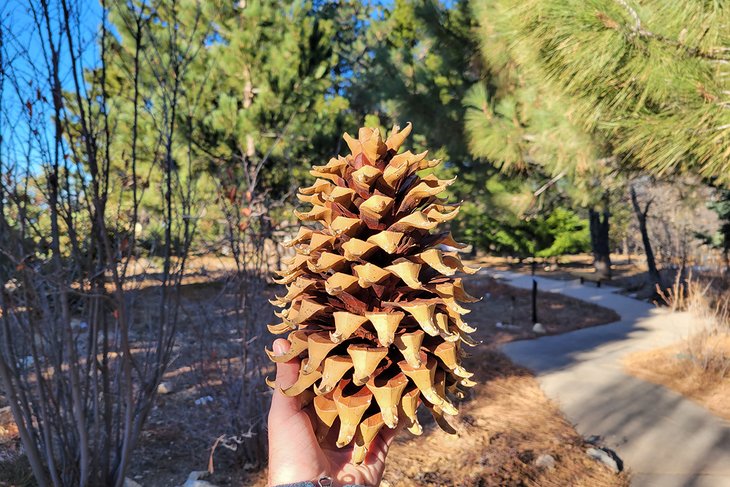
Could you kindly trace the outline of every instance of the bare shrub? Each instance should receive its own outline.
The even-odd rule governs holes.
[[[267,161],[266,157],[258,158],[251,148],[250,141],[248,153],[237,161],[239,165],[236,171],[229,169],[219,176],[219,203],[225,219],[224,225],[227,238],[225,243],[233,258],[235,268],[227,277],[223,293],[226,297],[221,303],[224,314],[215,324],[232,338],[225,350],[220,350],[221,343],[213,344],[208,338],[206,347],[222,354],[212,363],[211,370],[198,374],[208,382],[207,389],[220,398],[220,411],[225,416],[227,425],[212,447],[208,470],[214,469],[216,449],[223,447],[235,451],[238,463],[252,469],[260,468],[266,463],[266,417],[270,400],[270,389],[266,384],[266,373],[272,369],[264,350],[268,335],[266,327],[273,315],[273,308],[268,301],[271,296],[269,289],[272,273],[279,268],[282,248],[278,243],[286,233],[286,228],[278,228],[273,222],[272,211],[285,206],[289,195],[284,195],[280,200],[272,200],[267,192],[260,189],[258,177]],[[280,138],[287,131],[284,126]]]
[[[266,318],[271,314],[271,306],[266,299],[267,283],[260,280],[260,288],[242,299],[241,278],[234,271],[225,277],[220,290],[216,295],[201,301],[194,309],[186,312],[190,335],[194,350],[190,350],[196,390],[199,397],[210,396],[213,400],[205,406],[210,410],[212,420],[207,426],[206,434],[213,437],[209,466],[211,472],[221,463],[222,451],[228,451],[225,463],[230,463],[231,457],[239,467],[247,465],[249,469],[261,467],[265,459],[266,441],[264,426],[271,392],[265,382],[265,374],[270,368],[265,361],[264,344]],[[248,283],[255,282],[252,276]]]
[[[193,51],[171,34],[168,42],[155,44],[149,32],[151,14],[143,5],[119,4],[133,38],[134,64],[128,67],[131,107],[129,133],[115,130],[120,118],[108,99],[110,46],[117,46],[103,18],[100,31],[86,32],[79,18],[85,3],[73,0],[28,2],[33,24],[26,36],[41,47],[30,53],[13,25],[0,22],[0,84],[2,135],[0,139],[0,284],[0,386],[7,399],[29,464],[38,486],[121,486],[137,441],[154,402],[157,388],[172,357],[179,314],[179,289],[193,232],[191,180],[180,177],[178,167],[184,161],[176,156],[176,107],[184,104],[179,87]],[[162,195],[156,265],[137,265],[149,256],[137,245],[142,191],[149,186]],[[158,70],[160,83],[139,83],[139,59],[144,39],[152,46],[146,53]],[[146,164],[145,174],[140,174],[139,129],[145,117],[148,134],[159,142]],[[144,281],[154,286],[154,302],[141,306],[135,294]],[[86,51],[98,44],[101,54],[99,65],[85,66]],[[109,12],[102,1],[104,16]]]

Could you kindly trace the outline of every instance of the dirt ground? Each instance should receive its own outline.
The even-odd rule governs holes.
[[[461,407],[461,413],[454,424],[458,434],[450,437],[423,417],[425,431],[423,437],[411,437],[406,433],[394,443],[383,486],[410,486],[460,485],[467,486],[628,486],[627,474],[616,475],[584,455],[588,445],[565,420],[559,410],[543,395],[535,378],[526,370],[515,366],[495,349],[495,345],[511,340],[533,338],[529,292],[515,289],[485,276],[473,276],[466,281],[467,291],[483,300],[472,305],[467,321],[478,329],[473,338],[483,343],[471,351],[467,364],[475,372],[479,383]],[[218,309],[230,309],[230,297],[223,282],[203,279],[185,286],[183,306],[184,322],[181,327],[176,359],[164,379],[172,385],[172,393],[159,396],[135,453],[129,477],[146,487],[171,487],[183,484],[190,471],[207,469],[212,447],[220,436],[230,431],[231,415],[239,405],[233,404],[231,377],[241,366],[236,358],[226,359],[240,342],[234,317],[221,314]],[[555,294],[540,294],[538,298],[539,320],[550,334],[616,321],[617,317],[612,311]],[[265,485],[265,470],[261,464],[243,459],[240,454],[219,446],[214,455],[215,474],[207,478],[218,486]],[[19,455],[17,434],[7,419],[0,427],[0,486],[31,485],[23,458]],[[270,392],[263,391],[251,401],[261,409],[251,414],[251,427],[260,426]],[[543,453],[555,458],[555,468],[539,468],[535,462]],[[263,346],[271,341],[269,336],[253,336],[253,346]],[[261,319],[266,323],[272,310],[259,302]],[[259,295],[262,303],[276,291],[277,287],[267,287]],[[247,448],[261,448],[266,438],[258,437]],[[202,405],[195,403],[208,396],[214,400]]]
[[[465,316],[466,321],[478,328],[477,336],[487,344],[500,344],[514,340],[535,338],[539,335],[533,331],[531,291],[512,287],[487,276],[476,275],[469,278],[466,286],[473,296],[483,298],[479,302],[468,305],[472,312]],[[559,334],[574,330],[618,321],[620,317],[612,310],[554,293],[542,293],[538,291],[537,302],[538,322],[542,324],[548,334]]]

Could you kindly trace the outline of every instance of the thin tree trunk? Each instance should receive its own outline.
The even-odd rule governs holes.
[[[649,200],[645,205],[643,211],[640,207],[634,186],[630,186],[630,195],[634,211],[638,221],[648,267],[649,276],[653,283],[663,289],[663,285],[660,273],[657,268],[654,254],[648,233],[647,226],[647,215],[653,200]]]

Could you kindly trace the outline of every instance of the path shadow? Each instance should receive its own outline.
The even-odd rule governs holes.
[[[621,314],[622,318],[619,322],[533,340],[506,344],[501,348],[511,359],[535,371],[546,394],[557,401],[568,418],[583,436],[600,435],[606,445],[616,450],[635,474],[634,484],[641,486],[730,486],[730,422],[720,419],[701,406],[668,389],[630,376],[623,372],[621,358],[631,351],[657,347],[683,338],[692,331],[691,321],[608,290],[591,289],[568,282],[552,282],[542,278],[539,282],[545,291],[560,293],[612,308]],[[508,284],[521,287],[533,284],[530,276],[509,276]]]
[[[730,423],[713,415],[701,406],[664,387],[621,374],[613,374],[610,381],[598,388],[581,387],[581,381],[576,381],[570,398],[562,394],[560,402],[563,410],[583,435],[600,435],[606,445],[629,457],[629,467],[640,474],[672,477],[661,481],[661,485],[669,487],[676,485],[688,486],[695,485],[730,486]],[[541,381],[548,395],[554,396],[557,389],[565,390],[565,384],[560,385],[561,377]],[[655,485],[641,482],[635,485]]]

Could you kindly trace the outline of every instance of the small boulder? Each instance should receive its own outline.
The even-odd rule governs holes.
[[[589,448],[586,450],[586,454],[593,459],[602,463],[608,468],[612,471],[617,474],[621,471],[621,465],[619,465],[618,457],[612,452],[603,449],[595,448]]]
[[[535,461],[535,465],[539,468],[553,470],[555,466],[556,461],[555,461],[554,457],[548,454],[540,454]]]
[[[202,406],[203,406],[214,401],[213,397],[209,395],[198,398],[198,399],[195,400],[195,405]]]

